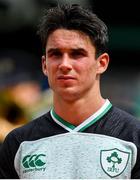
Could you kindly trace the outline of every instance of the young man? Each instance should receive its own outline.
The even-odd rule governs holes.
[[[140,126],[140,122],[127,113],[113,106],[108,99],[103,98],[100,91],[100,76],[107,69],[109,62],[109,56],[106,51],[106,45],[108,40],[107,29],[106,25],[93,13],[76,5],[69,6],[63,5],[47,11],[41,22],[39,32],[43,44],[44,54],[42,57],[42,65],[44,74],[48,77],[49,84],[53,91],[53,107],[48,113],[24,126],[13,131],[6,138],[0,152],[0,178],[29,178],[64,179],[95,179],[118,178],[122,179],[135,178],[140,178]]]

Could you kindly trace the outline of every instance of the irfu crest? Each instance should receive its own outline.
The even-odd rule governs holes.
[[[100,156],[100,160],[101,166],[104,171],[108,176],[113,177],[119,176],[119,175],[123,173],[123,172],[127,166],[129,160],[130,154],[129,152],[125,152],[120,150],[116,148],[112,149],[106,150],[101,150]]]

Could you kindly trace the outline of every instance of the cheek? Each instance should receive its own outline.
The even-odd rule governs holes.
[[[85,66],[82,66],[81,70],[80,70],[82,74],[87,75],[87,79],[89,76],[94,76],[96,74],[97,68],[95,63],[89,63],[91,64],[87,63],[85,64],[83,65]]]
[[[93,84],[95,82],[97,74],[96,72],[97,70],[95,65],[94,67],[93,63],[91,66],[86,69],[85,70],[84,75],[84,79],[82,79],[86,82],[82,82],[88,84]]]
[[[48,77],[49,79],[53,79],[55,77],[57,69],[56,65],[51,63],[52,64],[48,63],[47,67],[47,71]]]

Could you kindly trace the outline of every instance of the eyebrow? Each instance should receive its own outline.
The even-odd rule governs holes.
[[[60,51],[59,48],[50,48],[47,52],[48,54],[53,52],[57,52]]]
[[[61,51],[59,48],[51,48],[47,51],[48,55],[49,53]],[[73,48],[69,50],[72,51],[77,51],[86,52],[86,50],[82,48]]]
[[[84,49],[82,48],[74,48],[70,50],[75,51],[84,52],[88,52]]]

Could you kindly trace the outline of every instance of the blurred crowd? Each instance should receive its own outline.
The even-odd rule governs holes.
[[[0,142],[2,143],[7,134],[13,129],[27,123],[32,120],[45,113],[50,109],[52,102],[52,94],[51,90],[47,87],[47,79],[43,79],[43,75],[41,71],[40,66],[36,65],[35,56],[34,58],[28,54],[24,52],[12,51],[4,53],[0,53],[0,64],[1,62],[0,71]],[[39,64],[41,65],[41,60]],[[25,58],[24,60],[23,62],[23,58]]]

